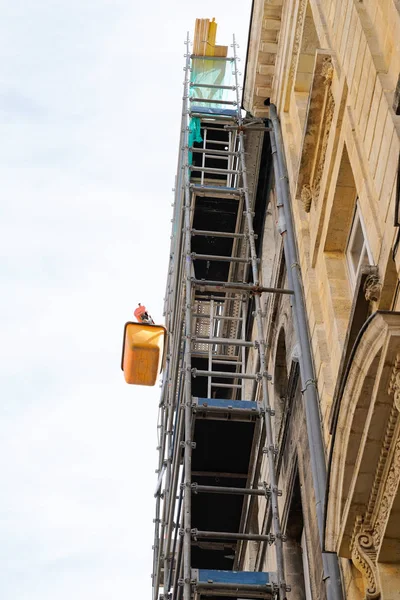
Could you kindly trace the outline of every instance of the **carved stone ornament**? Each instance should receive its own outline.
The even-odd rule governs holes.
[[[323,62],[321,69],[321,73],[325,80],[325,82],[328,86],[332,81],[334,72],[334,70],[331,57],[326,57]]]
[[[310,185],[309,184],[305,184],[302,189],[301,194],[301,201],[302,201],[305,212],[310,212],[312,202],[313,198],[313,192]]]
[[[365,588],[365,600],[376,600],[381,597],[377,576],[376,553],[374,542],[373,532],[363,528],[363,521],[361,517],[357,517],[351,545],[351,557],[354,565],[360,572],[362,576]]]
[[[379,548],[381,539],[386,523],[388,515],[388,495],[384,490],[383,497],[379,502],[377,514],[374,516],[376,510],[376,506],[390,449],[399,417],[399,411],[394,402],[389,417],[385,434],[382,444],[378,463],[371,491],[366,514],[364,520],[364,527],[367,529],[372,529],[372,522],[373,526],[375,547]],[[398,372],[400,369],[400,357],[396,360]],[[389,387],[389,394],[392,394],[392,381]],[[392,376],[393,383],[397,378]]]
[[[380,298],[382,288],[382,284],[380,278],[376,275],[372,274],[367,277],[363,288],[366,300],[369,301],[378,302]]]
[[[300,172],[301,176],[301,189],[300,196],[306,212],[310,212],[312,202],[316,207],[320,196],[322,179],[325,166],[325,162],[335,109],[335,103],[331,88],[334,70],[331,57],[317,53],[315,70],[307,116],[306,129],[302,153]]]
[[[324,115],[324,127],[321,146],[320,148],[318,164],[313,179],[312,186],[314,190],[314,196],[316,202],[319,198],[321,181],[324,167],[327,148],[333,117],[335,105],[333,96],[331,91],[329,88]]]
[[[400,437],[396,443],[392,462],[385,484],[383,495],[379,505],[378,513],[375,520],[374,529],[374,539],[375,545],[377,548],[383,538],[392,507],[395,495],[397,494],[400,476]]]
[[[394,402],[396,407],[399,412],[400,410],[400,354],[397,354],[394,366],[393,367],[390,381],[388,391],[389,395],[393,394],[394,398]]]

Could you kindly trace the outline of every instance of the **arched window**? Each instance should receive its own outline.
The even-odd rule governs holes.
[[[275,440],[276,444],[280,438],[281,427],[285,408],[288,383],[287,360],[287,355],[285,337],[285,332],[282,326],[279,333],[275,358],[274,373],[274,377],[273,381],[274,389],[273,407],[275,411],[275,416],[274,420],[275,426]]]

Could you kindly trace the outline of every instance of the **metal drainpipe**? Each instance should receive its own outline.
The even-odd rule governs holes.
[[[283,239],[285,260],[287,268],[289,283],[294,291],[292,298],[294,323],[300,348],[300,370],[306,418],[307,433],[310,449],[311,467],[316,507],[316,513],[321,547],[323,551],[324,543],[324,517],[325,495],[327,487],[327,476],[325,450],[320,420],[319,399],[312,356],[303,291],[302,282],[290,202],[290,194],[287,171],[283,151],[283,143],[276,105],[270,104],[270,119],[273,129],[270,133],[278,202],[278,225]],[[340,572],[337,555],[333,553],[326,553],[322,551],[322,557],[327,600],[343,600],[343,595]]]

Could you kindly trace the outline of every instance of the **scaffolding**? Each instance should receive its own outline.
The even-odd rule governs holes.
[[[233,38],[232,56],[201,56],[190,54],[189,36],[186,41],[185,74],[179,159],[177,172],[169,270],[165,303],[166,326],[169,334],[167,358],[162,387],[158,428],[159,435],[153,573],[153,600],[188,600],[225,597],[229,600],[276,597],[283,600],[289,588],[285,580],[283,558],[283,537],[280,523],[275,459],[277,454],[272,423],[274,412],[270,404],[261,294],[292,294],[292,290],[263,287],[260,283],[257,237],[254,226],[254,197],[250,194],[245,155],[245,134],[253,125],[241,116],[237,61],[237,44]],[[243,571],[247,546],[251,541],[274,545],[277,571],[267,573]],[[271,531],[262,535],[248,531],[252,499],[262,496],[267,499],[272,514]],[[260,482],[260,462],[265,455],[268,466],[268,481]],[[258,354],[258,370],[254,374],[248,363],[251,348]],[[256,338],[252,339],[252,323],[256,324]],[[261,389],[260,398],[256,400],[254,390]]]

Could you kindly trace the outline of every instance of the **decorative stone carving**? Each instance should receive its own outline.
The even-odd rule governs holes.
[[[395,362],[392,372],[388,390],[388,394],[393,394],[394,398],[394,402],[397,409],[400,413],[400,354],[397,354]]]
[[[390,447],[393,439],[396,426],[399,416],[399,410],[394,403],[391,410],[386,430],[381,449],[377,468],[376,470],[373,484],[368,503],[367,511],[364,520],[364,525],[368,528],[372,527],[373,514],[374,514],[377,500]],[[378,548],[380,540],[376,535],[377,526],[375,524],[374,529],[375,546]],[[400,368],[400,363],[396,358],[396,363],[398,363],[398,368]],[[389,386],[389,394],[391,393],[391,389]]]
[[[373,531],[364,529],[362,517],[357,517],[351,545],[351,555],[353,563],[362,575],[365,587],[365,596],[366,600],[377,600],[381,595],[377,578],[376,553],[374,542]]]
[[[313,181],[314,195],[315,201],[319,200],[320,186],[324,167],[327,148],[334,111],[334,101],[332,93],[329,88],[324,115],[324,127],[318,162],[314,175]],[[331,79],[326,81],[330,86]]]
[[[380,279],[378,275],[371,274],[367,277],[363,288],[366,300],[369,301],[377,302],[379,301],[382,288],[382,284]]]
[[[305,212],[310,212],[310,210],[313,198],[313,192],[310,185],[309,184],[305,184],[302,189],[301,194],[301,201],[302,201]]]
[[[323,50],[317,50],[316,54],[314,74],[310,92],[310,97],[306,119],[305,131],[299,169],[297,197],[301,197],[306,212],[309,212],[312,204],[317,205],[320,196],[322,179],[324,171],[326,156],[335,109],[335,103],[332,91],[332,80],[334,73],[334,69],[331,55]]]
[[[374,525],[374,542],[377,548],[380,544],[385,532],[387,522],[389,518],[393,501],[398,489],[400,474],[400,437],[396,443],[391,465],[385,484],[384,490]]]
[[[322,64],[321,73],[325,80],[325,84],[329,86],[332,81],[334,72],[334,70],[331,57],[329,56],[324,59]]]

